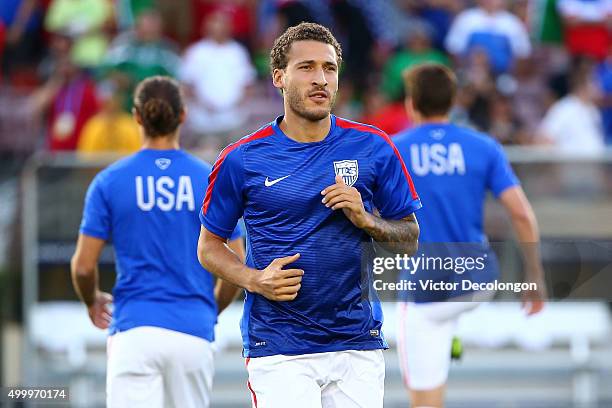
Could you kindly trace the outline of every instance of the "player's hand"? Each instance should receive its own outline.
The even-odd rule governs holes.
[[[299,252],[294,255],[275,259],[264,269],[258,273],[254,274],[253,292],[260,294],[270,300],[279,301],[289,301],[295,299],[301,286],[301,282],[304,271],[300,269],[282,269],[287,265],[296,261],[300,256]]]
[[[345,184],[341,176],[337,175],[335,178],[336,183],[324,189],[321,193],[324,196],[322,201],[325,206],[334,210],[341,209],[348,219],[357,227],[362,229],[368,226],[371,221],[371,217],[364,207],[360,192],[354,187],[350,187]]]
[[[94,301],[88,308],[88,312],[90,319],[95,326],[101,329],[107,329],[109,326],[112,318],[112,314],[109,307],[109,304],[112,303],[113,299],[112,295],[108,293],[97,291],[95,297]]]
[[[526,314],[529,316],[536,314],[542,311],[544,307],[547,297],[547,293],[545,283],[542,281],[536,281],[537,289],[533,291],[527,291],[523,292],[522,297],[522,307]]]

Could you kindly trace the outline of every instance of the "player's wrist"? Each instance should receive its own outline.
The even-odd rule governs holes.
[[[366,211],[364,211],[364,215],[362,224],[358,227],[366,231],[373,229],[375,225],[374,215],[371,214]]]
[[[259,293],[258,290],[259,287],[258,282],[258,278],[260,274],[262,271],[249,268],[248,273],[244,275],[247,277],[245,281],[243,286],[248,292],[255,293]]]

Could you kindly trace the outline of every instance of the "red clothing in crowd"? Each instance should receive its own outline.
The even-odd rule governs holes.
[[[364,116],[359,120],[360,122],[373,125],[386,132],[387,134],[392,135],[396,134],[410,126],[411,122],[406,113],[404,104],[402,101],[387,105],[373,114]]]
[[[253,38],[255,27],[253,12],[247,5],[232,4],[228,2],[218,1],[212,1],[194,0],[193,6],[194,14],[194,30],[192,42],[201,39],[202,33],[201,29],[204,22],[209,15],[215,12],[220,11],[224,12],[231,16],[232,24],[232,37],[243,42],[249,42]]]
[[[84,76],[79,76],[63,86],[54,99],[50,109],[48,129],[48,146],[51,151],[76,150],[80,133],[86,121],[98,111],[98,104],[95,91],[95,83],[90,79]]]
[[[594,24],[592,25],[582,25],[570,26],[565,29],[565,44],[568,50],[571,55],[581,55],[588,56],[600,61],[604,59],[607,55],[611,38],[608,30],[605,24]]]

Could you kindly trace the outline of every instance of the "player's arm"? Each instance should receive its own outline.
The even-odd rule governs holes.
[[[274,259],[263,271],[246,266],[240,256],[229,247],[227,243],[239,219],[244,213],[244,201],[243,188],[245,184],[244,175],[244,166],[240,145],[229,145],[220,155],[213,168],[200,216],[202,224],[198,245],[198,258],[203,267],[216,276],[230,283],[275,301],[289,301],[295,299],[301,286],[301,281],[304,271],[300,269],[283,268],[299,258],[300,254]]]
[[[399,220],[384,219],[380,216],[366,211],[359,191],[354,187],[350,187],[345,184],[341,176],[336,176],[336,183],[324,189],[321,193],[324,197],[322,201],[325,206],[334,210],[341,209],[350,221],[358,228],[362,229],[387,250],[391,252],[411,255],[415,253],[418,247],[419,226],[415,216],[411,214]]]
[[[411,214],[399,220],[391,220],[385,219],[377,215],[368,213],[368,218],[371,219],[369,225],[363,228],[371,237],[388,251],[403,254],[412,255],[418,250],[418,240],[420,229],[415,215]]]
[[[218,277],[226,281],[253,293],[257,293],[271,300],[280,301],[289,301],[295,299],[301,286],[301,281],[304,271],[300,269],[282,269],[287,265],[299,259],[300,254],[274,259],[264,270],[259,270],[246,266],[239,257],[228,245],[226,239],[210,231],[202,225],[198,246],[198,257],[203,267]]]
[[[214,294],[219,314],[230,305],[232,301],[236,298],[240,290],[240,287],[223,279],[218,278],[214,290]],[[241,237],[228,242],[228,246],[238,257],[243,264],[245,258],[244,239]]]
[[[99,280],[98,275],[98,261],[105,243],[102,239],[88,236],[84,234],[79,234],[76,250],[71,261],[71,274],[74,288],[79,297],[87,307],[90,319],[95,326],[101,329],[108,328],[111,318],[111,313],[107,305],[112,302],[112,296],[99,290],[98,284]]]
[[[500,194],[499,199],[501,203],[510,217],[513,229],[518,239],[525,264],[526,274],[527,281],[536,283],[538,287],[538,291],[525,293],[523,301],[529,315],[534,314],[540,311],[543,307],[546,296],[546,288],[544,280],[544,274],[539,249],[540,239],[538,226],[536,218],[532,208],[522,188],[517,185],[506,189]]]

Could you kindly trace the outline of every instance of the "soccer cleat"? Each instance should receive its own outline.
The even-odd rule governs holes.
[[[451,360],[460,360],[462,356],[463,352],[463,346],[461,341],[460,338],[455,336],[452,340],[451,349]]]

